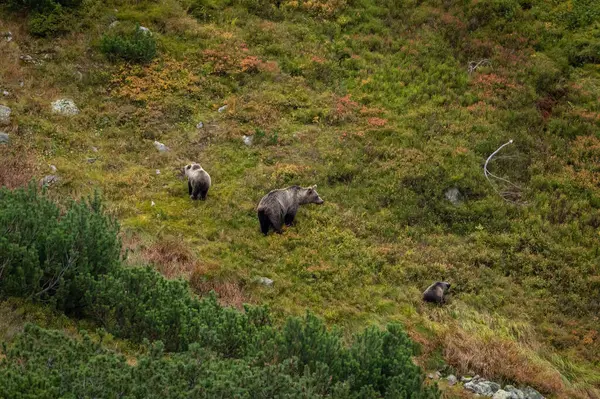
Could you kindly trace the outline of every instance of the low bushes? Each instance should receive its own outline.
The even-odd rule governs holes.
[[[184,396],[269,397],[284,395],[291,397],[438,398],[437,388],[424,388],[422,371],[411,362],[414,346],[399,325],[390,325],[384,332],[373,327],[356,336],[350,347],[345,346],[338,330],[328,331],[322,321],[310,314],[303,318],[289,318],[282,328],[272,325],[267,308],[246,306],[245,312],[219,306],[214,293],[203,300],[192,296],[186,283],[180,280],[167,280],[151,268],[128,268],[121,265],[118,225],[106,215],[97,196],[89,200],[70,203],[65,211],[32,188],[0,191],[0,258],[4,260],[1,266],[0,294],[27,297],[51,302],[59,310],[76,313],[100,324],[112,334],[141,343],[147,340],[156,341],[150,355],[140,358],[136,367],[129,366],[122,357],[103,350],[86,338],[83,343],[31,326],[5,354],[6,358],[0,366],[0,397],[62,396],[67,393],[77,396],[180,397]],[[178,352],[163,358],[162,350]],[[136,381],[154,381],[141,385]]]
[[[157,47],[156,40],[148,30],[141,29],[139,25],[133,26],[128,26],[121,28],[117,24],[117,28],[104,35],[101,40],[100,47],[101,51],[112,61],[118,60],[122,60],[140,63],[147,63],[154,59],[157,53]]]

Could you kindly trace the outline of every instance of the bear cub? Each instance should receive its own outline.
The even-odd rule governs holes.
[[[433,302],[439,304],[443,304],[446,302],[445,297],[446,292],[450,289],[451,284],[446,282],[435,282],[428,287],[423,293],[423,300],[427,302]]]
[[[316,185],[305,188],[298,186],[294,186],[283,189],[274,190],[265,195],[259,203],[257,209],[259,222],[262,233],[266,236],[271,226],[277,233],[282,234],[282,229],[284,222],[288,227],[294,223],[294,219],[298,210],[299,206],[312,203],[321,205],[325,202],[319,196],[316,190]]]
[[[184,169],[185,176],[188,178],[188,192],[192,200],[200,199],[205,200],[209,189],[211,185],[211,180],[210,176],[198,163],[192,163],[185,166]]]

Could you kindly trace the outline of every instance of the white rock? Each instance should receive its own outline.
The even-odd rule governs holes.
[[[50,168],[53,173],[55,173],[57,170],[56,166],[51,164],[52,165],[49,165]]]
[[[203,122],[201,120],[196,126],[197,129],[202,129],[204,126]]]
[[[8,134],[4,132],[0,132],[0,144],[7,144],[11,141],[10,140],[9,134]]]
[[[12,41],[13,38],[12,33],[13,32],[8,31],[1,34],[3,35],[5,40],[8,42]]]
[[[243,141],[245,145],[249,146],[252,145],[253,140],[253,136],[248,136],[244,135],[243,137]]]
[[[451,386],[455,385],[457,383],[457,379],[456,376],[452,375],[450,375],[447,377],[448,383],[448,385]]]
[[[0,105],[0,126],[4,125],[8,125],[10,122],[10,117],[12,112],[11,108],[8,107],[3,105]]]
[[[503,390],[499,390],[491,397],[494,399],[512,399],[512,394],[509,392]]]
[[[169,148],[165,145],[157,141],[154,141],[154,145],[159,152],[165,152],[169,150]]]
[[[511,392],[511,399],[525,399],[525,394],[519,389],[518,389],[511,385],[506,385],[508,386],[505,386],[504,390],[509,392],[510,394]]]
[[[92,146],[91,149],[93,152],[98,152],[98,151],[97,147]]]
[[[64,98],[66,99],[59,99],[51,103],[52,112],[62,115],[67,116],[73,116],[79,114],[80,110],[78,108],[75,104],[73,100]]]
[[[41,179],[40,184],[42,186],[48,186],[59,181],[60,179],[58,176],[54,175],[48,175]]]
[[[462,201],[462,195],[458,189],[459,188],[453,187],[446,190],[445,195],[446,199],[448,199],[453,205],[457,205],[461,203]]]
[[[218,112],[221,113],[225,111],[228,107],[228,105],[223,105],[225,106],[220,106],[222,107],[218,108]]]
[[[36,64],[37,62],[34,58],[29,55],[25,54],[23,55],[21,55],[20,58],[23,62],[31,64]]]
[[[525,397],[525,399],[544,399],[544,396],[534,389],[530,387],[527,387],[522,390],[522,391]]]
[[[151,31],[147,28],[143,26],[140,26],[139,29],[141,31],[145,34],[152,36],[150,35],[152,35]]]
[[[156,175],[160,175],[161,173],[159,169],[156,169],[156,173],[155,171]]]
[[[155,202],[153,201],[151,201],[151,207],[154,207],[155,206]]]
[[[270,287],[273,286],[274,282],[273,280],[265,277],[258,277],[257,280],[260,284]]]
[[[10,92],[6,90],[3,90],[3,95],[5,96],[9,96],[10,94]]]
[[[113,21],[113,22],[109,24],[109,27],[110,29],[114,28],[119,25],[120,22],[117,20]]]

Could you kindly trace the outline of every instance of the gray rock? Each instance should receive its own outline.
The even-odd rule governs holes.
[[[155,171],[156,175],[160,175],[161,173],[159,169],[156,169],[156,173]]]
[[[47,175],[40,181],[40,185],[46,187],[51,185],[59,181],[60,179],[58,176],[54,175]]]
[[[152,36],[150,35],[152,35],[151,31],[147,28],[143,26],[141,26],[140,25],[139,30],[145,34]]]
[[[477,394],[478,394],[490,397],[496,392],[500,389],[499,384],[489,381],[485,380],[474,379],[464,385],[465,389],[469,390]]]
[[[253,141],[253,136],[248,136],[244,135],[243,137],[243,141],[246,146],[251,146]]]
[[[169,148],[165,145],[157,141],[154,141],[154,145],[159,152],[165,152],[169,151]]]
[[[98,159],[96,158],[87,158],[86,161],[88,163],[93,163]]]
[[[92,146],[91,149],[92,151],[97,153],[98,151],[97,147]]]
[[[530,387],[527,387],[522,390],[522,391],[524,395],[525,399],[544,399],[544,396],[534,389]]]
[[[75,104],[73,100],[64,98],[66,99],[59,99],[51,103],[52,112],[62,115],[67,116],[73,116],[79,114],[80,110],[78,108]]]
[[[5,41],[9,42],[13,40],[13,37],[12,32],[8,31],[7,32],[3,32],[2,35],[3,36]]]
[[[6,90],[3,90],[2,94],[4,95],[2,96],[9,96],[10,94],[10,92]]]
[[[0,144],[9,144],[10,140],[10,138],[8,134],[4,132],[0,132]]]
[[[24,63],[33,64],[37,64],[38,62],[32,56],[25,54],[23,55],[21,55],[20,58]]]
[[[121,23],[117,20],[113,21],[113,22],[109,24],[109,28],[112,29],[119,25]]]
[[[20,87],[24,87],[24,82],[23,81],[19,81],[19,85]]]
[[[503,389],[511,394],[511,399],[525,399],[525,394],[519,389],[518,389],[511,385],[508,385]]]
[[[494,399],[512,399],[512,394],[509,392],[503,390],[499,390],[491,397]]]
[[[258,277],[257,280],[257,282],[261,284],[266,286],[271,287],[273,286],[274,282],[273,280],[265,277]]]
[[[4,125],[8,125],[10,122],[10,117],[12,112],[11,108],[8,107],[3,105],[0,105],[0,126]]]
[[[220,106],[222,107],[218,108],[218,112],[221,113],[225,111],[228,107],[228,105],[223,105],[225,106]]]
[[[196,126],[197,129],[202,129],[204,126],[203,122],[201,120]]]
[[[56,166],[51,164],[52,165],[49,165],[50,168],[53,173],[56,173],[57,169]]]
[[[459,190],[455,187],[450,187],[452,188],[447,189],[445,193],[445,197],[454,205],[459,205],[462,201],[462,195]]]
[[[452,375],[450,375],[447,377],[448,385],[451,386],[452,386],[456,384],[457,383],[457,379],[456,376]]]

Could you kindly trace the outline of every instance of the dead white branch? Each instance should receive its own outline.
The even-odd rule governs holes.
[[[521,198],[521,187],[504,178],[503,178],[492,173],[488,170],[488,166],[493,157],[501,151],[505,147],[513,143],[512,139],[506,143],[502,145],[489,156],[486,160],[484,166],[484,174],[486,178],[495,191],[506,201],[516,204],[524,204],[518,200]],[[498,186],[498,185],[497,180],[504,183],[509,186],[501,191]],[[493,181],[492,179],[496,179],[497,181]]]
[[[471,74],[480,67],[483,66],[490,66],[491,64],[490,60],[488,59],[482,59],[478,61],[470,61],[468,66],[468,70],[469,74]]]

